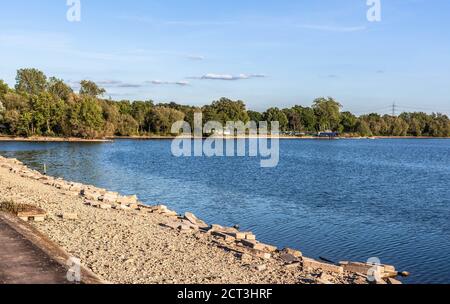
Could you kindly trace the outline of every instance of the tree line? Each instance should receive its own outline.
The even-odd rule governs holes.
[[[246,109],[245,103],[224,98],[202,107],[197,107],[173,103],[163,103],[155,104],[152,100],[140,101],[131,101],[127,100],[117,101],[101,98],[107,92],[92,81],[84,80],[80,82],[80,91],[76,92],[62,80],[55,77],[48,78],[43,72],[36,69],[21,69],[17,71],[15,88],[10,88],[4,81],[0,80],[0,133],[15,136],[48,136],[94,138],[118,136],[170,135],[172,124],[180,120],[185,120],[193,126],[195,112],[203,112],[203,121],[218,121],[225,125],[229,121],[257,122],[266,121],[278,121],[282,131],[299,135],[315,133],[328,130],[351,136],[417,136],[450,137],[450,121],[447,115],[437,113],[429,114],[421,112],[403,113],[398,116],[373,114],[358,116],[351,113],[342,111],[342,105],[331,97],[315,99],[311,107],[297,106],[285,109],[271,108],[262,113]]]

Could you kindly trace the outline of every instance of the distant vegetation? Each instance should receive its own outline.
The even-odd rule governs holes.
[[[93,82],[85,80],[80,83],[81,89],[77,94],[60,79],[53,77],[49,78],[41,71],[34,69],[22,69],[17,72],[15,88],[10,88],[0,79],[0,133],[7,135],[22,136],[49,136],[94,138],[114,136],[167,135],[173,123],[183,119],[192,124],[195,112],[203,112],[204,122],[214,120],[224,124],[228,121],[279,121],[282,131],[300,134],[308,134],[328,130],[335,131],[352,136],[419,136],[446,137],[450,136],[450,119],[444,114],[404,113],[398,116],[371,114],[358,117],[351,113],[341,111],[342,105],[332,98],[317,98],[310,107],[297,106],[287,109],[271,108],[263,113],[247,110],[244,102],[223,98],[201,108],[173,103],[163,104],[156,104],[152,101],[115,101],[104,99],[105,90]]]

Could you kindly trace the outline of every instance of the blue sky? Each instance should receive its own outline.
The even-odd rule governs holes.
[[[382,22],[370,23],[365,16],[368,8],[365,0],[272,0],[219,1],[209,0],[81,0],[81,22],[70,23],[66,20],[67,0],[13,1],[0,0],[0,76],[12,86],[17,68],[35,67],[43,70],[49,76],[57,76],[72,84],[82,79],[94,80],[104,86],[113,99],[152,99],[158,102],[172,101],[196,105],[208,103],[223,96],[244,100],[250,109],[263,110],[270,106],[287,107],[295,104],[310,105],[313,99],[320,96],[333,96],[348,109],[358,114],[374,111],[388,112],[388,106],[395,101],[401,110],[416,110],[450,112],[450,7],[450,0],[382,0]]]

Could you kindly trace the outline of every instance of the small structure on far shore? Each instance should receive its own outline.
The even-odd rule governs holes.
[[[321,138],[335,138],[339,137],[340,134],[337,132],[329,131],[325,131],[323,132],[319,132],[317,136]]]

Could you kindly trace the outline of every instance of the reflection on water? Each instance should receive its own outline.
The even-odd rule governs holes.
[[[138,194],[139,198],[149,204],[163,203],[180,212],[192,211],[209,222],[229,225],[240,224],[243,230],[253,230],[261,240],[281,246],[295,247],[312,257],[324,256],[333,260],[366,260],[371,257],[379,257],[382,262],[396,265],[401,270],[411,271],[413,275],[407,282],[430,283],[450,283],[450,192],[448,185],[450,178],[450,140],[307,141],[281,141],[280,163],[277,168],[260,168],[258,158],[175,158],[170,153],[170,141],[139,141],[121,140],[114,143],[0,143],[0,154],[17,158],[41,172],[45,162],[49,174],[118,191],[124,194]]]

